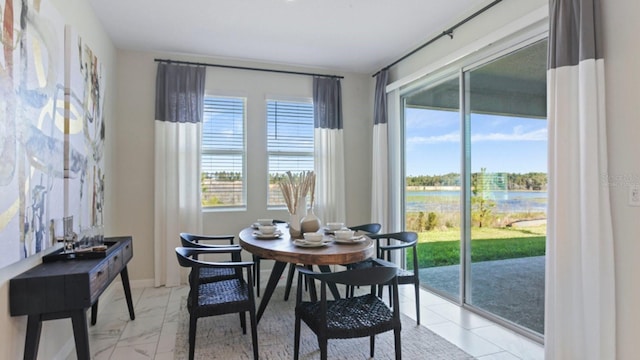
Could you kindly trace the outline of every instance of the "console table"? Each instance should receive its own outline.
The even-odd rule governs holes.
[[[80,259],[43,263],[11,279],[9,284],[10,316],[28,315],[24,355],[24,359],[36,359],[41,331],[43,321],[64,318],[71,318],[75,341],[77,358],[81,360],[90,358],[86,310],[91,307],[91,324],[95,325],[97,314],[98,298],[118,274],[120,274],[131,320],[135,319],[127,269],[127,265],[132,257],[132,237],[126,236],[105,238],[105,243],[108,247],[104,258],[94,259]]]

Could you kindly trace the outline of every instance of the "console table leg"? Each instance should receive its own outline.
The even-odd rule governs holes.
[[[130,287],[128,273],[126,265],[121,272],[120,274],[124,290],[131,321],[132,320],[135,320],[135,316]]]
[[[97,320],[98,304],[98,300],[96,300],[96,302],[92,305],[91,310],[91,324],[92,326],[96,324]]]
[[[86,312],[83,308],[83,310],[71,311],[71,317],[77,356],[78,360],[89,360],[90,358],[89,342],[87,322],[86,316]]]
[[[39,315],[28,315],[24,355],[24,360],[36,360],[41,332],[42,322]]]

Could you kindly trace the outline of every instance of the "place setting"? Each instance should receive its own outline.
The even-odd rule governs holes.
[[[366,241],[366,237],[363,235],[356,235],[353,230],[337,230],[329,237],[333,238],[334,242],[341,244],[355,244],[360,243]]]
[[[273,219],[258,219],[258,222],[253,224],[252,227],[253,229],[258,230],[253,232],[253,235],[258,239],[264,239],[264,240],[280,238],[283,234],[273,223]]]
[[[350,230],[341,222],[328,222],[323,228],[325,234],[330,235],[334,235],[336,231],[341,230]]]
[[[301,247],[313,248],[318,247],[322,247],[330,244],[333,240],[325,238],[323,234],[318,232],[314,232],[310,233],[303,233],[303,239],[296,239],[293,241],[294,245]]]

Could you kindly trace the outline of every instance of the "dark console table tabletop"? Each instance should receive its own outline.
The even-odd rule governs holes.
[[[95,324],[97,320],[98,298],[118,274],[121,276],[131,321],[135,319],[127,269],[127,265],[133,255],[132,240],[131,236],[104,238],[108,248],[104,258],[65,260],[43,263],[11,279],[9,284],[10,310],[11,316],[28,316],[24,355],[24,359],[36,359],[42,325],[42,321],[65,318],[71,318],[78,359],[90,359],[86,310],[91,307],[91,325]]]

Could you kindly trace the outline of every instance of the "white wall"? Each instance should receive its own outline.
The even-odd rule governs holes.
[[[129,273],[134,282],[153,279],[153,231],[154,117],[156,58],[267,68],[274,68],[328,74],[342,75],[343,105],[347,186],[347,222],[355,224],[369,221],[370,207],[370,160],[372,129],[372,110],[370,88],[370,76],[361,74],[335,73],[330,70],[290,68],[276,65],[242,62],[211,58],[119,50],[118,55],[117,132],[115,143],[114,195],[109,200],[117,209],[112,224],[114,233],[134,235],[134,258],[129,267]],[[286,211],[267,211],[266,206],[265,102],[265,97],[271,95],[283,96],[312,97],[312,78],[305,76],[227,69],[210,67],[207,71],[207,92],[220,95],[238,95],[247,97],[247,143],[249,149],[247,163],[248,191],[248,204],[246,210],[226,211],[209,211],[204,214],[204,233],[223,233],[236,234],[260,217],[288,219]],[[176,247],[180,243],[176,233]]]
[[[637,89],[640,82],[640,68],[638,64],[640,49],[637,45],[637,36],[640,32],[640,25],[635,19],[640,11],[640,2],[630,1],[601,2],[603,13],[604,35],[603,39],[605,60],[606,104],[609,157],[609,173],[601,175],[603,180],[602,185],[610,187],[612,204],[616,265],[617,331],[617,345],[618,359],[637,359],[637,335],[640,331],[640,283],[635,279],[640,270],[640,263],[637,258],[640,253],[640,207],[630,207],[627,202],[629,185],[640,186],[640,141],[636,138],[640,131],[637,107],[639,93]],[[453,40],[443,38],[395,67],[390,72],[390,82],[409,76],[470,44],[474,41],[548,3],[548,0],[502,2],[484,14],[457,30]]]
[[[105,166],[107,170],[105,181],[107,203],[112,192],[113,177],[111,171],[113,158],[112,153],[113,149],[111,136],[115,131],[113,124],[115,89],[115,61],[116,53],[112,43],[100,25],[88,3],[82,0],[50,0],[64,19],[66,24],[72,25],[85,42],[90,46],[104,67],[106,90],[105,107],[107,134],[105,149]],[[9,280],[19,274],[40,263],[42,253],[4,268],[0,268],[0,307],[4,309],[0,313],[0,345],[0,359],[15,359],[22,358],[26,331],[26,316],[14,317],[9,316]],[[69,346],[73,346],[71,321],[67,319],[48,321],[43,324],[39,350],[39,359],[50,359],[62,356],[69,350]],[[104,213],[106,227],[105,232],[109,234],[109,225],[112,220],[113,207],[107,206]],[[20,11],[17,6],[15,11]]]

